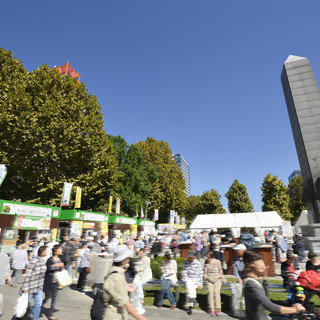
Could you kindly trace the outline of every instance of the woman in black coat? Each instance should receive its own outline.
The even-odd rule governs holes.
[[[51,306],[49,310],[49,315],[48,319],[55,320],[54,314],[55,306],[58,290],[58,285],[57,280],[55,276],[55,273],[62,270],[64,266],[59,257],[62,255],[62,247],[59,245],[55,245],[52,250],[53,256],[46,261],[47,270],[45,275],[44,286],[45,298],[43,304],[45,304],[51,298]]]

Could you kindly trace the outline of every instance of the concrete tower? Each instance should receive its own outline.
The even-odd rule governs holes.
[[[304,197],[308,207],[308,212],[312,214],[314,222],[320,223],[320,201],[320,140],[320,92],[311,67],[308,59],[290,55],[285,62],[282,70],[281,79],[290,120],[304,184]]]

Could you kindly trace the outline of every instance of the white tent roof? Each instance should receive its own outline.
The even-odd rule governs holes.
[[[247,213],[227,214],[214,214],[198,215],[195,219],[190,226],[190,229],[207,229],[232,228],[251,227],[256,228],[258,227],[263,228],[267,228],[278,227],[282,224],[283,220],[276,211],[272,211],[268,212],[251,212]]]

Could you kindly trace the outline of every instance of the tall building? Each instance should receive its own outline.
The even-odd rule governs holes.
[[[308,212],[312,214],[315,222],[320,222],[320,165],[320,92],[308,59],[290,55],[284,63],[281,75],[281,79],[291,125],[303,180],[304,196],[308,208]]]
[[[177,164],[180,170],[183,174],[183,175],[185,182],[185,192],[187,196],[189,196],[191,195],[190,176],[190,171],[188,163],[187,163],[181,155],[182,154],[174,154],[173,153],[172,158]]]
[[[289,175],[288,180],[290,183],[290,180],[298,176],[301,176],[301,170],[295,170]]]

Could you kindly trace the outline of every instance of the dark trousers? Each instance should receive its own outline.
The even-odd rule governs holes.
[[[79,275],[78,283],[77,284],[77,288],[81,289],[82,291],[85,287],[87,278],[87,268],[81,268]]]
[[[50,298],[51,300],[51,305],[49,309],[49,313],[48,315],[49,317],[53,317],[54,315],[56,301],[58,292],[58,288],[57,284],[53,284],[50,289],[50,290],[45,291],[45,298],[43,302],[44,305]]]

